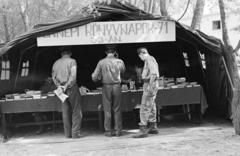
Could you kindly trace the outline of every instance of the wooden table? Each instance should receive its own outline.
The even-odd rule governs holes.
[[[46,112],[57,111],[61,112],[61,104],[60,100],[56,97],[49,97],[45,99],[38,99],[20,100],[0,102],[1,123],[2,125],[2,134],[4,139],[7,139],[7,124],[5,115],[15,113],[38,112]],[[159,108],[163,106],[188,105],[195,104],[199,106],[199,115],[204,112],[207,107],[207,102],[203,90],[201,86],[194,87],[185,88],[167,89],[162,89],[158,91],[156,101],[157,107]],[[83,95],[81,101],[82,99],[82,106],[83,112],[98,112],[98,117],[99,125],[100,129],[103,129],[103,122],[102,103],[101,94],[92,94],[88,95]],[[141,103],[142,91],[129,91],[125,92],[122,92],[122,112],[126,112],[133,111],[135,107]]]

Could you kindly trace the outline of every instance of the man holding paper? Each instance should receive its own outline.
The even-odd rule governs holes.
[[[76,60],[71,58],[71,51],[67,49],[62,49],[61,53],[62,57],[55,62],[52,69],[52,78],[55,84],[58,88],[55,92],[62,102],[62,114],[64,129],[65,136],[68,138],[77,138],[81,137],[80,132],[81,123],[82,117],[82,113],[80,99],[80,95],[78,87],[76,82],[77,68]]]

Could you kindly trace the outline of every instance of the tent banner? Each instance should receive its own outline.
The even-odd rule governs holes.
[[[55,33],[44,36],[37,37],[37,42],[38,46],[52,46],[73,45],[86,45],[99,44],[103,44],[134,43],[157,42],[165,42],[176,41],[176,29],[174,21],[150,20],[142,20],[140,21],[122,21],[100,22],[94,22],[81,26],[68,29]]]

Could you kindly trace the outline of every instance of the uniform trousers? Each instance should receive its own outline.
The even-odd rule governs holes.
[[[114,122],[114,130],[119,131],[123,130],[122,129],[122,125],[121,106],[121,85],[119,84],[104,84],[103,87],[102,94],[102,98],[104,113],[104,125],[105,131],[111,131],[112,129],[112,112],[113,110]]]
[[[153,83],[154,87],[149,87],[153,90],[148,90],[149,86],[149,83],[147,82],[146,81],[143,85],[143,93],[141,101],[140,114],[140,121],[139,125],[147,126],[148,122],[156,122],[157,111],[156,110],[156,105],[155,101],[158,89],[158,83],[157,81]]]
[[[66,137],[70,137],[79,134],[80,132],[82,117],[81,97],[81,96],[77,85],[77,83],[70,88],[67,88],[66,92],[65,93],[69,96],[62,105],[62,116],[64,128],[64,132]]]

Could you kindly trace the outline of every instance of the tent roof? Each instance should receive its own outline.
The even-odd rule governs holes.
[[[22,48],[27,49],[37,45],[36,43],[36,39],[38,36],[47,35],[71,28],[87,24],[91,22],[100,21],[116,21],[139,20],[171,20],[164,17],[156,17],[141,10],[135,7],[127,5],[114,1],[109,5],[99,5],[96,7],[97,13],[93,13],[87,16],[77,16],[50,23],[36,25],[33,29],[19,36],[7,43],[2,47],[0,47],[0,56],[8,52],[10,52],[15,48]],[[197,30],[193,30],[189,27],[181,24],[176,21],[176,38],[185,40],[185,41],[193,43],[201,47],[204,47],[213,52],[220,54],[222,50],[221,49],[221,41],[214,37],[209,36]]]
[[[4,46],[5,44],[4,43],[0,43],[0,48]]]

